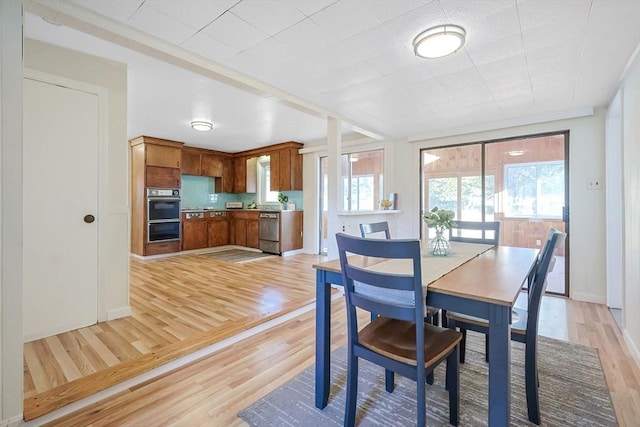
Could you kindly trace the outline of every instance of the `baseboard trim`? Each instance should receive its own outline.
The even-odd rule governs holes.
[[[606,304],[606,297],[602,295],[598,295],[594,294],[577,292],[571,292],[570,298],[577,301],[600,304]]]
[[[5,420],[1,420],[0,423],[0,427],[14,427],[22,424],[23,422],[23,415],[22,413],[20,414]]]
[[[639,368],[640,366],[640,350],[629,334],[626,328],[623,331],[623,336],[631,354]]]
[[[110,310],[107,311],[107,321],[113,320],[124,317],[131,316],[132,312],[131,307],[129,306],[124,306],[126,307],[121,307],[116,309]]]

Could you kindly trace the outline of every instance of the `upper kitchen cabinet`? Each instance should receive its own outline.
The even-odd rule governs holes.
[[[194,175],[198,176],[201,175],[201,154],[190,151],[184,149],[182,155],[182,160],[181,173],[187,175]]]
[[[180,168],[182,161],[182,143],[153,137],[141,136],[130,141],[132,151],[135,162],[132,166],[140,176],[133,185],[140,185],[141,188],[180,188],[181,184],[180,175]]]
[[[235,184],[234,177],[234,160],[231,156],[223,159],[222,166],[222,187],[223,193],[233,193]]]
[[[235,157],[233,160],[234,176],[233,193],[246,193],[247,191],[246,181],[247,173],[247,169],[246,165],[247,159],[246,157]]]
[[[219,156],[210,154],[202,154],[202,175],[206,176],[215,177],[223,177],[223,158]]]
[[[302,156],[298,151],[304,145],[294,142],[289,142],[277,145],[279,149],[270,152],[270,186],[272,190],[283,191],[302,191]]]

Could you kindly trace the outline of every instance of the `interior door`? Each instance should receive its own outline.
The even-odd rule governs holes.
[[[45,82],[24,78],[24,93],[23,175],[24,182],[23,221],[23,321],[25,342],[97,323],[97,301],[98,229],[97,225],[98,195],[98,96],[93,94]],[[89,214],[96,218],[92,223]]]

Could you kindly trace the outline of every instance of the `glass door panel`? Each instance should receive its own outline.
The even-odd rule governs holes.
[[[500,245],[541,249],[544,244],[548,230],[552,227],[562,231],[568,230],[564,221],[564,207],[568,205],[566,163],[565,154],[568,134],[561,133],[553,135],[548,135],[422,150],[422,193],[421,208],[423,213],[435,207],[453,210],[456,214],[455,219],[469,221],[500,221]],[[554,271],[549,274],[547,292],[568,295],[568,281],[566,264],[568,247],[557,249]],[[421,221],[421,238],[433,238],[433,232]],[[469,234],[464,237],[482,237]]]

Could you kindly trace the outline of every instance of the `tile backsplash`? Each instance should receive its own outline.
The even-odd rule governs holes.
[[[191,208],[205,208],[224,209],[227,201],[242,201],[245,208],[252,202],[257,202],[256,194],[252,193],[243,193],[239,194],[225,193],[215,193],[215,178],[189,175],[182,175],[181,203],[182,209]],[[303,195],[302,191],[287,191],[283,193],[289,198],[289,202],[295,203],[296,209],[302,209],[302,203]],[[278,205],[273,205],[276,210]]]

